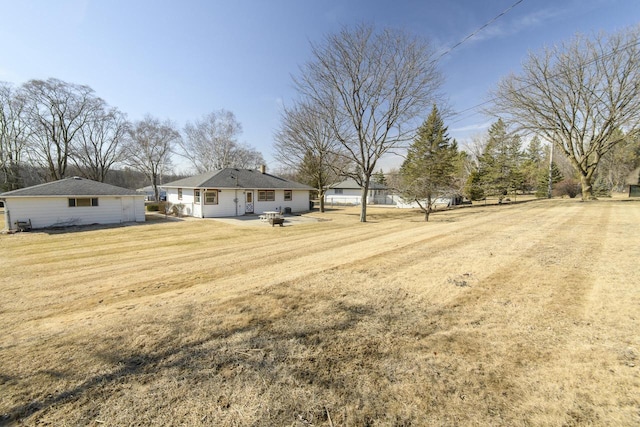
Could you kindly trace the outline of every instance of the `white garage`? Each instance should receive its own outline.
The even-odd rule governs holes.
[[[11,191],[0,194],[0,198],[5,204],[5,230],[16,230],[19,224],[29,224],[33,228],[62,227],[66,226],[96,224],[114,224],[132,222],[145,222],[144,194],[137,193],[136,191],[78,177],[72,177],[56,181]]]

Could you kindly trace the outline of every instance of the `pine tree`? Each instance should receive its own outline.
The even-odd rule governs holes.
[[[484,190],[487,195],[497,195],[500,201],[512,190],[514,191],[522,188],[524,179],[521,167],[522,154],[521,149],[521,141],[518,135],[508,133],[506,124],[500,119],[490,127],[488,134],[488,142],[483,153],[479,159],[479,180]]]
[[[418,130],[416,137],[408,150],[408,154],[400,170],[401,180],[401,192],[404,199],[417,202],[421,209],[425,214],[425,221],[428,221],[435,199],[446,194],[451,193],[456,171],[457,149],[457,143],[448,136],[447,130],[436,106],[434,104],[431,114]]]
[[[482,184],[480,175],[478,171],[474,169],[469,175],[465,187],[465,194],[469,199],[473,201],[482,200],[485,198],[485,193]]]
[[[549,197],[549,173],[548,169],[540,168],[538,172],[537,189],[535,195],[536,197],[541,198]],[[556,163],[552,161],[551,166],[551,179],[552,185],[561,182],[564,178]]]
[[[531,139],[527,148],[523,154],[523,159],[521,167],[523,178],[523,186],[522,190],[526,192],[530,192],[539,187],[538,180],[540,173],[548,170],[548,162],[544,162],[545,155],[542,144],[539,138],[536,136]]]
[[[381,168],[380,170],[372,175],[372,182],[382,185],[386,186],[387,184],[386,176],[385,175]]]

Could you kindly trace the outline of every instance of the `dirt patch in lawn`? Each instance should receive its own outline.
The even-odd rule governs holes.
[[[359,223],[355,207],[314,215],[330,221],[300,223],[293,227],[242,227],[215,221],[160,221],[139,226],[100,229],[68,234],[24,233],[0,236],[3,280],[0,289],[0,361],[0,423],[68,425],[510,425],[639,425],[640,417],[640,354],[639,321],[640,289],[637,284],[637,255],[640,251],[640,204],[613,200],[584,203],[572,200],[544,200],[520,204],[455,210],[433,214],[428,224],[417,211],[369,208],[369,223]]]

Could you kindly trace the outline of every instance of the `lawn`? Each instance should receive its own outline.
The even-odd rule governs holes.
[[[638,281],[640,245],[640,202],[620,199],[584,203],[574,200],[545,200],[498,206],[481,206],[435,213],[427,224],[419,212],[370,207],[368,223],[359,223],[357,208],[338,209],[315,215],[327,220],[281,228],[239,226],[212,220],[154,221],[127,227],[82,228],[69,232],[39,232],[0,235],[2,281],[0,287],[0,425],[142,425],[291,426],[436,425],[441,426],[640,425],[640,288]]]

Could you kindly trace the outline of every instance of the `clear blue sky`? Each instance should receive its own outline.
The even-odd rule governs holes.
[[[346,25],[365,23],[405,29],[428,38],[438,50],[445,51],[514,4],[517,0],[401,0],[389,1],[357,0],[0,0],[0,80],[19,85],[31,79],[55,78],[92,87],[98,96],[125,112],[131,120],[140,119],[146,114],[174,121],[179,128],[211,111],[225,109],[233,111],[245,130],[239,139],[262,152],[271,168],[278,166],[272,157],[273,135],[279,124],[281,106],[295,98],[290,76],[310,57],[310,44]],[[509,72],[517,72],[527,52],[570,39],[576,33],[610,32],[640,23],[640,0],[524,0],[508,13],[441,59],[441,69],[446,79],[444,91],[455,111],[462,111],[486,101],[488,89]],[[491,120],[471,111],[448,123],[450,134],[463,145],[465,140],[486,130]],[[389,160],[383,167],[394,166]]]

